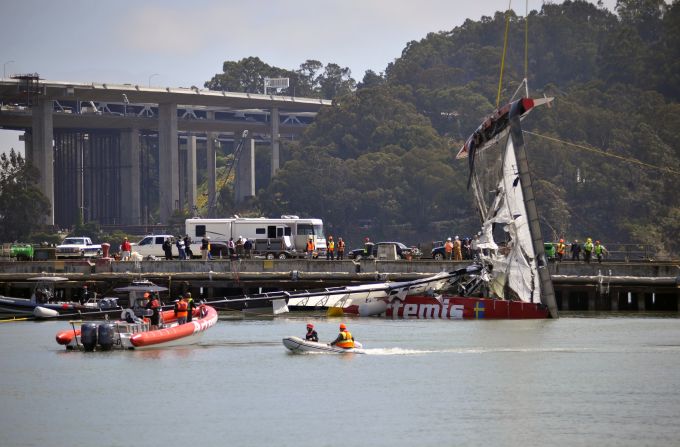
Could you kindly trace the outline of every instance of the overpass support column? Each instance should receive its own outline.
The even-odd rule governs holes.
[[[279,121],[280,121],[278,108],[271,108],[271,142],[272,148],[271,171],[271,177],[273,178],[280,167],[280,159],[279,142],[280,138],[279,133]]]
[[[53,118],[52,114],[53,104],[51,100],[39,99],[34,104],[32,110],[32,141],[30,153],[32,158],[31,162],[40,170],[40,181],[39,186],[42,193],[49,201],[51,209],[49,214],[45,217],[44,223],[50,225],[54,225],[54,210],[55,206],[54,199],[54,167],[53,138]]]
[[[122,162],[120,191],[121,193],[121,215],[123,224],[136,225],[141,225],[140,198],[141,187],[140,168],[140,158],[141,150],[139,129],[133,128],[131,129],[125,129],[121,131],[121,156]]]
[[[207,175],[208,209],[208,217],[215,217],[209,214],[214,211],[210,210],[210,205],[215,203],[216,191],[216,156],[217,134],[208,132],[206,136],[206,155],[207,165],[206,163]],[[214,120],[214,111],[207,111],[207,120]]]
[[[162,223],[167,224],[174,210],[178,209],[179,205],[179,154],[177,130],[177,105],[174,103],[163,103],[159,105],[159,187],[160,209],[160,218]]]
[[[189,214],[193,216],[196,205],[197,197],[197,192],[196,157],[196,144],[197,140],[195,134],[189,134],[187,138],[186,179],[187,202]]]
[[[253,138],[248,138],[244,141],[244,145],[240,155],[236,169],[235,190],[235,203],[241,203],[246,199],[255,195],[255,142]]]

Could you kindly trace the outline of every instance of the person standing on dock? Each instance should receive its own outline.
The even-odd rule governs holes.
[[[193,253],[190,246],[192,242],[191,238],[187,235],[185,235],[183,240],[184,242],[186,258],[190,260],[193,256]]]
[[[341,237],[338,238],[337,247],[337,260],[343,260],[344,258],[345,247],[345,243]]]
[[[599,240],[595,240],[594,250],[598,263],[601,263],[604,255],[608,254],[608,252],[606,248],[602,245],[601,244]]]
[[[328,243],[327,250],[326,259],[329,260],[334,260],[335,246],[335,242],[333,241],[333,237],[331,234],[328,239]]]
[[[246,259],[250,259],[252,255],[252,251],[253,245],[251,240],[247,238],[246,238],[243,245]]]
[[[184,240],[179,236],[178,236],[175,243],[178,249],[179,257],[180,260],[185,260],[186,258],[186,254]]]
[[[126,236],[124,239],[121,245],[121,260],[124,261],[128,261],[130,260],[131,250],[131,244]]]
[[[336,346],[340,347],[344,349],[349,349],[354,348],[354,340],[352,335],[347,329],[346,325],[342,322],[339,327],[340,332],[338,336],[334,341],[329,344],[332,346]]]
[[[591,238],[587,238],[583,248],[584,250],[584,261],[589,264],[592,257],[593,247],[592,239]]]
[[[317,332],[314,329],[314,328],[313,324],[309,323],[306,327],[307,327],[306,340],[309,341],[317,342],[319,341]]]
[[[564,243],[564,239],[560,239],[558,243],[557,245],[556,243],[556,253],[557,261],[560,262],[562,261],[566,250],[566,244]]]
[[[170,238],[169,237],[164,240],[164,241],[162,245],[162,248],[165,254],[165,259],[168,260],[172,260],[172,242]]]
[[[459,261],[463,260],[462,259],[462,245],[459,236],[455,236],[455,239],[453,243],[453,256],[454,260]]]
[[[452,259],[453,251],[453,243],[451,238],[449,236],[446,241],[444,245],[445,252],[445,256],[446,260],[450,260]]]
[[[306,246],[306,250],[307,258],[312,260],[315,247],[312,235],[309,235],[308,240]]]
[[[571,260],[574,261],[580,261],[580,257],[581,247],[578,241],[579,240],[574,240],[571,245],[570,249],[571,255]]]
[[[200,249],[202,257],[203,260],[207,260],[209,256],[210,243],[210,239],[209,236],[204,236],[201,241],[201,247]]]

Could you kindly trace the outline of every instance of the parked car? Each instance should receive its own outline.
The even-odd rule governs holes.
[[[445,248],[445,241],[434,241],[433,243],[433,247],[431,251],[431,258],[435,260],[440,261],[446,259]]]
[[[89,237],[66,237],[61,244],[56,247],[56,256],[60,258],[66,258],[73,257],[80,258],[100,256],[102,253],[101,244],[94,244]]]
[[[378,248],[379,246],[394,245],[396,249],[397,257],[400,259],[405,259],[410,258],[414,259],[422,256],[422,252],[417,247],[409,247],[400,242],[380,242],[373,244],[373,252],[368,256],[370,257],[377,258]],[[359,260],[365,258],[364,248],[358,248],[350,251],[346,256],[350,259]]]

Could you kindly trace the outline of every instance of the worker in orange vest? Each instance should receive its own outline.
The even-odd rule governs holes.
[[[185,297],[183,297],[176,303],[175,310],[175,316],[176,314],[178,324],[185,324],[187,319],[188,309],[188,303]]]
[[[315,247],[312,234],[310,235],[307,242],[306,247],[307,258],[312,259],[314,253]]]
[[[556,248],[557,262],[561,262],[564,256],[566,249],[566,244],[564,243],[564,239],[560,239],[557,245],[556,244]]]
[[[445,250],[445,256],[446,260],[450,260],[452,259],[453,249],[453,243],[451,238],[449,237],[446,242],[444,246]]]
[[[344,349],[349,349],[354,348],[354,340],[351,333],[347,329],[346,325],[342,322],[339,327],[340,332],[338,336],[334,341],[329,344],[332,346],[337,346]]]

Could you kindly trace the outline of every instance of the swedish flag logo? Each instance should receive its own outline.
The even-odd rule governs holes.
[[[484,314],[485,310],[484,303],[480,302],[476,302],[474,309],[475,319],[484,319]]]

